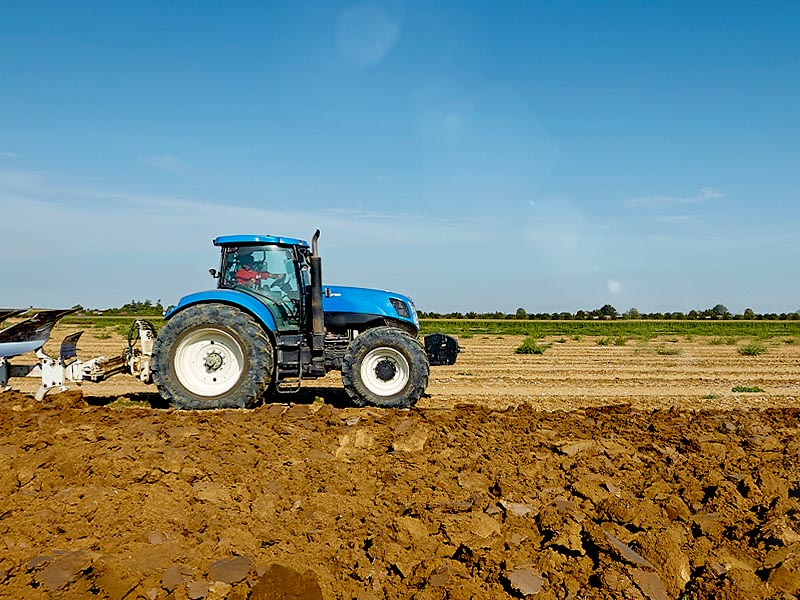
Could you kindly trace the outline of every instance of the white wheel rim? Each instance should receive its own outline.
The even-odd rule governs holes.
[[[363,359],[360,370],[361,379],[371,392],[380,396],[392,396],[403,390],[410,379],[410,368],[408,362],[403,354],[391,348],[385,347],[372,350]],[[387,374],[393,370],[391,377],[387,378]]]
[[[177,378],[188,391],[199,396],[213,397],[227,392],[238,382],[244,367],[244,352],[234,337],[223,331],[213,328],[205,328],[194,331],[183,339],[177,346],[174,357],[174,367]]]

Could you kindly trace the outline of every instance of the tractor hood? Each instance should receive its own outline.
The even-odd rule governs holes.
[[[419,321],[413,301],[407,296],[390,291],[373,289],[342,286],[322,286],[322,304],[324,313],[341,313],[378,315],[412,323],[417,330],[419,329]]]

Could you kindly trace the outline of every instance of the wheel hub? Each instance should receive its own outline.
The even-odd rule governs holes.
[[[210,351],[205,358],[204,365],[207,372],[212,372],[217,370],[221,368],[223,364],[224,360],[222,354],[217,351]]]
[[[384,358],[375,366],[375,373],[378,378],[383,381],[389,381],[393,379],[397,373],[397,369],[395,365],[391,360]]]

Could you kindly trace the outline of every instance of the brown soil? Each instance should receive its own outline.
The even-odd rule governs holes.
[[[0,394],[0,551],[0,598],[226,599],[313,598],[428,598],[789,599],[800,593],[800,345],[777,338],[766,342],[768,353],[754,357],[740,356],[735,346],[712,345],[707,338],[632,341],[623,346],[599,346],[594,338],[558,340],[540,357],[513,354],[522,337],[461,339],[464,350],[456,366],[434,368],[427,396],[411,411],[350,408],[337,377],[328,377],[298,394],[250,411],[181,412],[165,408],[151,389],[125,375],[34,401],[35,380],[10,380],[16,390]],[[120,339],[97,340],[87,335],[81,345],[81,357],[118,353]],[[760,387],[764,392],[735,393],[733,386]]]

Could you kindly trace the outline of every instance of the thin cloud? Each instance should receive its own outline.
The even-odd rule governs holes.
[[[15,158],[19,157],[19,154],[17,153],[5,151],[0,151],[0,157],[7,158]]]
[[[158,230],[190,232],[192,240],[202,231],[204,236],[258,229],[260,233],[281,233],[300,237],[318,227],[329,232],[329,237],[354,240],[376,246],[435,243],[439,244],[458,243],[484,232],[497,230],[497,223],[475,219],[433,218],[405,213],[387,213],[362,209],[334,209],[319,211],[272,209],[231,204],[220,214],[219,204],[208,200],[65,185],[43,172],[0,171],[0,200],[16,208],[12,212],[19,218],[34,211],[21,211],[24,206],[47,206],[47,212],[67,224],[83,229],[87,222],[95,222],[94,235],[101,237],[121,221],[126,223],[131,214],[147,214],[156,209],[160,213]],[[166,243],[158,233],[151,241],[162,245]],[[402,239],[397,238],[396,231],[406,232]],[[261,230],[267,223],[271,231]],[[494,233],[501,238],[509,233]]]
[[[422,215],[300,210],[228,205],[221,211],[219,203],[198,199],[133,193],[123,190],[77,187],[43,172],[0,171],[0,201],[7,219],[4,243],[6,260],[0,263],[0,280],[20,281],[3,295],[5,304],[24,306],[33,304],[111,306],[131,297],[159,297],[174,301],[187,291],[209,287],[207,268],[216,265],[216,253],[209,242],[218,235],[243,232],[272,233],[308,239],[315,227],[322,230],[328,280],[412,292],[441,285],[441,274],[434,261],[425,261],[431,256],[446,256],[449,249],[464,247],[477,238],[493,243],[509,239],[509,232],[467,220],[435,219]],[[148,226],[135,231],[136,252],[119,240],[136,218],[145,218]],[[57,269],[42,283],[38,274],[52,267],[52,245],[59,245],[59,259],[70,268]],[[98,272],[95,266],[100,252],[117,266],[112,272]],[[376,253],[386,258],[380,262],[354,260],[362,252]],[[408,262],[428,267],[408,271]],[[135,276],[147,272],[147,278]],[[157,219],[146,218],[156,213]]]
[[[139,162],[145,165],[153,167],[162,170],[172,172],[182,172],[186,171],[188,167],[182,159],[171,155],[146,155],[138,158]]]
[[[725,197],[724,194],[710,187],[704,187],[696,194],[692,196],[673,197],[669,196],[647,196],[634,198],[625,202],[625,206],[630,208],[637,207],[657,207],[686,204],[695,204]]]
[[[656,221],[661,223],[674,224],[684,223],[690,221],[692,221],[695,217],[691,215],[662,215],[655,218]]]

